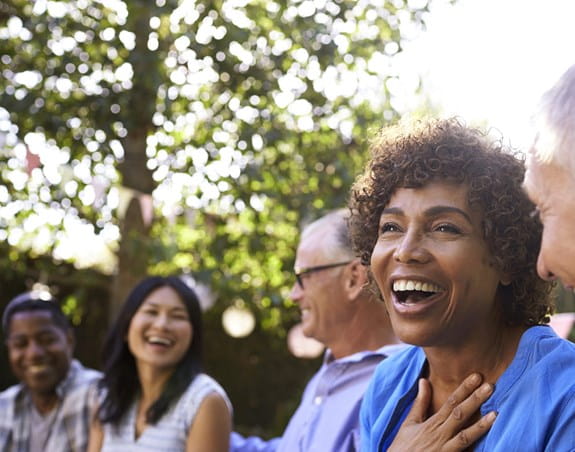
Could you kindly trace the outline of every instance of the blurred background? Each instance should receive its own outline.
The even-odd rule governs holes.
[[[268,436],[280,434],[299,401],[304,385],[320,364],[321,345],[304,339],[298,327],[299,312],[289,298],[299,229],[304,222],[345,204],[350,186],[363,164],[369,139],[380,127],[405,115],[460,115],[471,123],[493,126],[516,147],[525,146],[529,135],[528,113],[537,98],[572,62],[565,43],[574,41],[567,19],[573,16],[573,2],[404,0],[91,0],[1,0],[0,15],[0,310],[13,295],[32,289],[48,290],[59,299],[76,327],[78,359],[98,369],[100,348],[108,325],[131,287],[146,274],[181,274],[201,293],[206,327],[206,368],[227,390],[234,405],[237,430]],[[575,312],[573,294],[557,289],[558,311]],[[3,348],[0,355],[0,389],[13,383]]]

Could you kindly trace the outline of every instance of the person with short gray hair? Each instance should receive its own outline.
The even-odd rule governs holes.
[[[553,87],[543,95],[535,118],[536,136],[527,157],[527,169],[524,180],[524,188],[531,199],[536,205],[539,216],[544,227],[542,241],[537,264],[537,269],[540,276],[547,280],[560,279],[569,290],[575,289],[575,110],[575,65],[568,69]]]
[[[361,263],[352,250],[348,227],[349,211],[342,209],[327,214],[303,229],[295,260],[295,281],[289,297],[300,307],[303,333],[323,343],[327,348],[322,366],[307,384],[299,406],[289,422],[281,438],[266,442],[256,437],[244,438],[235,432],[232,436],[232,452],[306,452],[311,451],[334,452],[359,450],[359,409],[364,392],[375,368],[382,360],[404,348],[395,337],[384,304],[376,298],[367,286],[368,280],[367,268]]]

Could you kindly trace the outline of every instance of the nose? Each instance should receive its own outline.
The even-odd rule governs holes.
[[[557,278],[556,277],[548,268],[543,254],[543,250],[542,249],[539,253],[537,261],[537,272],[540,277],[544,280],[549,281],[553,281]]]
[[[394,259],[398,262],[403,263],[425,263],[429,258],[429,253],[425,246],[423,239],[417,231],[410,230],[405,233],[397,244],[393,254]]]
[[[161,329],[167,329],[169,323],[169,319],[167,314],[165,313],[161,313],[154,318],[153,325],[158,328]]]
[[[293,301],[297,302],[302,298],[303,294],[303,290],[297,281],[293,284],[293,285],[289,294],[289,296]]]
[[[44,356],[45,352],[44,347],[36,341],[32,340],[27,344],[26,351],[27,358],[33,361],[38,358],[40,358]]]

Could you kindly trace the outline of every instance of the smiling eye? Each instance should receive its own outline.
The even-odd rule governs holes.
[[[178,314],[173,314],[171,315],[172,319],[180,321],[189,321],[188,315],[181,313]]]
[[[391,232],[400,232],[400,227],[395,223],[390,222],[386,222],[381,226],[380,231],[381,234]]]
[[[19,339],[9,339],[7,342],[9,346],[10,347],[16,349],[24,349],[27,345],[27,341]]]
[[[443,223],[436,226],[435,230],[439,232],[454,234],[460,234],[460,231],[461,232],[459,228],[451,224],[447,224]]]

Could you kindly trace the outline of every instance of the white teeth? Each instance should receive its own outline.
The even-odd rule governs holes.
[[[402,291],[406,290],[406,281],[402,280],[398,280],[393,283],[393,290],[396,291]]]
[[[156,336],[152,336],[147,339],[148,341],[149,342],[155,344],[159,344],[168,346],[172,344],[172,343],[173,342],[168,339],[161,337]]]
[[[32,366],[28,366],[28,370],[31,372],[35,373],[44,371],[49,366],[43,365],[30,365]]]
[[[396,280],[393,284],[393,289],[395,292],[404,291],[419,291],[435,293],[443,291],[441,287],[435,284],[424,282],[412,280]]]

